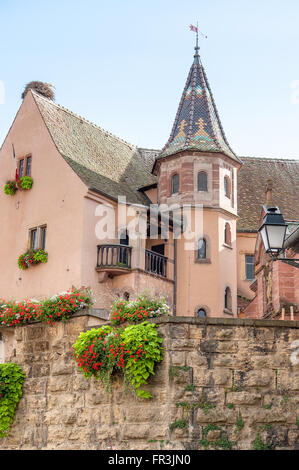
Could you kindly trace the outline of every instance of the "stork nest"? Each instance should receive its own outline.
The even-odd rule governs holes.
[[[55,95],[52,89],[53,85],[46,83],[38,81],[32,81],[26,85],[21,97],[24,99],[27,93],[30,89],[32,89],[41,95],[51,100],[54,100],[55,96]]]

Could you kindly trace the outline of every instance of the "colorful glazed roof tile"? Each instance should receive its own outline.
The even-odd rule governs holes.
[[[167,143],[158,157],[158,159],[178,152],[184,150],[196,150],[206,152],[220,152],[227,155],[234,160],[240,161],[230,147],[224,133],[212,94],[206,75],[196,48],[196,53],[186,83],[176,116],[170,137]]]

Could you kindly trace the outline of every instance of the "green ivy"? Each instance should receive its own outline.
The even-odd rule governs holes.
[[[0,364],[0,438],[6,437],[9,431],[10,427],[14,420],[16,409],[22,395],[22,388],[25,378],[25,374],[22,370],[19,365],[12,363]]]
[[[147,384],[150,375],[154,375],[154,365],[163,360],[163,355],[162,338],[159,337],[156,324],[151,324],[146,322],[136,325],[131,325],[124,328],[116,328],[106,325],[98,329],[92,329],[86,332],[82,332],[73,346],[73,354],[79,368],[83,373],[86,378],[93,376],[102,381],[105,387],[106,391],[109,391],[111,378],[112,374],[118,370],[123,373],[125,383],[135,390],[138,396],[144,398],[151,398],[151,394],[141,389],[142,386]]]

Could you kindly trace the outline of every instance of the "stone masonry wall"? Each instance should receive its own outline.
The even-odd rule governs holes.
[[[101,384],[94,380],[85,379],[77,370],[70,349],[80,332],[91,326],[93,319],[86,314],[72,318],[67,324],[59,323],[52,327],[37,323],[15,329],[16,351],[11,360],[23,366],[27,376],[24,386],[24,394],[19,404],[15,421],[8,438],[0,440],[0,449],[161,449],[165,450],[218,448],[247,449],[262,445],[279,449],[299,449],[299,322],[240,319],[201,319],[182,317],[174,317],[152,320],[159,324],[159,332],[164,337],[165,357],[146,388],[153,394],[153,400],[138,399],[123,392],[121,377],[116,377],[109,394],[105,393]]]

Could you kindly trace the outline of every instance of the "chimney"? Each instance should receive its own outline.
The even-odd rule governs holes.
[[[272,195],[273,183],[272,179],[268,179],[267,182],[266,189],[265,194],[266,192],[266,207],[273,207],[274,205],[272,198]]]

